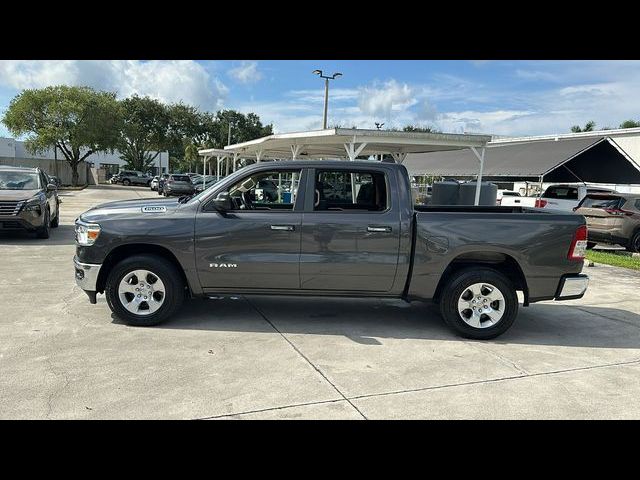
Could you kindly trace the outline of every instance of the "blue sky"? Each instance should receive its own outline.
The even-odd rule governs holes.
[[[317,67],[327,73],[340,72],[344,75],[330,84],[329,123],[349,127],[374,128],[374,122],[384,122],[386,127],[402,127],[409,124],[435,127],[442,131],[455,133],[468,132],[504,135],[526,135],[564,133],[573,125],[593,120],[601,127],[615,127],[625,119],[640,119],[640,61],[329,61],[325,60],[303,61],[34,61],[0,61],[0,115],[4,112],[11,98],[24,88],[36,88],[59,84],[84,85],[114,91],[122,98],[133,94],[148,95],[169,102],[183,101],[211,111],[225,108],[257,113],[265,123],[273,123],[277,133],[321,128],[324,82],[311,73]],[[0,136],[10,136],[4,126],[0,124]]]

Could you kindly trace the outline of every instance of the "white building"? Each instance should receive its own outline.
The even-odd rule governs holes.
[[[51,160],[56,159],[60,161],[65,161],[64,156],[59,150],[56,155],[54,148],[42,153],[32,154],[27,150],[24,142],[12,138],[0,137],[0,159],[13,160]],[[117,150],[112,153],[95,153],[84,159],[90,166],[98,168],[104,168],[107,172],[107,176],[115,174],[124,166],[126,162],[120,158],[120,154]],[[167,151],[159,152],[152,165],[152,173],[155,174],[168,172],[169,166],[169,155]]]

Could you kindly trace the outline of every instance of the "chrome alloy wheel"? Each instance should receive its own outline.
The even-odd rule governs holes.
[[[461,318],[470,326],[476,328],[487,328],[495,325],[502,319],[505,309],[505,300],[503,295],[498,288],[493,285],[486,283],[477,283],[469,286],[465,289],[459,298],[458,303],[458,312]]]
[[[118,287],[118,295],[122,306],[132,313],[138,315],[149,315],[155,312],[163,305],[165,298],[165,286],[158,276],[147,270],[141,269],[132,271],[126,274],[121,281]]]

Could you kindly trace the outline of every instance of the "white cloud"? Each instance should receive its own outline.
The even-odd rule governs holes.
[[[380,84],[377,83],[371,86],[365,86],[360,89],[359,106],[362,112],[371,116],[379,116],[383,118],[390,118],[392,113],[406,110],[418,102],[415,96],[415,91],[405,83],[401,84],[394,79]]]
[[[258,66],[257,62],[253,61],[242,61],[239,66],[235,67],[231,69],[227,72],[232,78],[241,83],[245,84],[249,84],[258,82],[262,77],[262,73],[258,70]]]
[[[122,98],[135,94],[150,96],[166,102],[176,102],[180,101],[197,106],[205,110],[215,110],[222,107],[228,89],[218,78],[212,77],[203,66],[193,61],[103,61],[83,60],[47,61],[6,61],[0,61],[0,85],[16,89],[37,88],[60,84],[89,86],[99,89],[114,91]]]

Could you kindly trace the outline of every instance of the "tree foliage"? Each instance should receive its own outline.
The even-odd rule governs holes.
[[[120,139],[118,147],[122,158],[127,164],[127,168],[144,172],[148,170],[161,151],[168,150],[171,144],[171,118],[167,106],[155,99],[135,95],[120,101],[120,109],[122,120],[120,134]]]
[[[26,136],[26,148],[33,153],[45,151],[51,148],[58,149],[72,168],[72,182],[75,187],[78,183],[78,165],[92,153],[104,151],[113,151],[118,143],[120,119],[115,93],[96,91],[88,87],[52,86],[41,89],[29,89],[25,90],[12,99],[2,120],[11,134],[19,137]]]
[[[629,120],[625,120],[627,121],[622,122],[619,127],[621,129],[633,128],[640,127],[640,121]]]
[[[586,132],[594,131],[595,129],[596,123],[593,121],[588,121],[582,129],[579,125],[575,125],[571,127],[571,132],[575,133]]]

